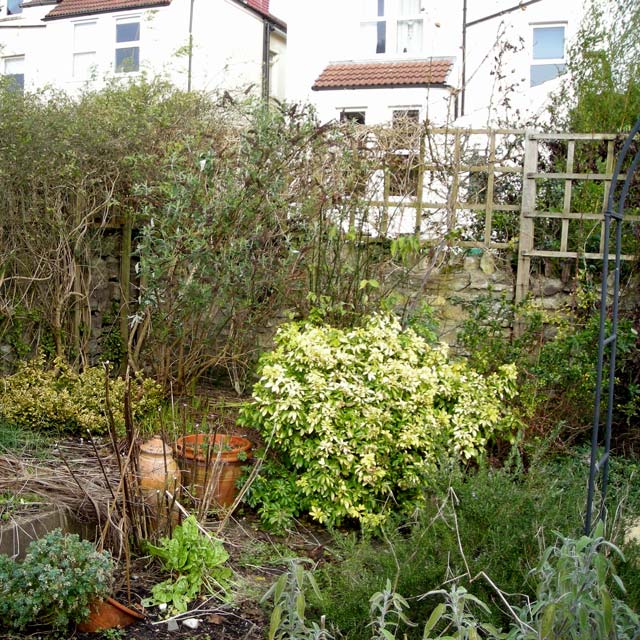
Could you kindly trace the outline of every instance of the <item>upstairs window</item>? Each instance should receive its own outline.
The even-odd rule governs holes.
[[[75,80],[88,80],[95,68],[96,58],[95,41],[96,43],[96,21],[92,22],[84,22],[74,24],[73,46],[72,75]]]
[[[380,54],[387,52],[387,26],[385,18],[385,5],[394,0],[363,0],[363,20],[361,24],[361,36],[363,52]]]
[[[423,21],[420,10],[420,0],[398,0],[399,4],[398,10],[397,29],[397,40],[396,49],[398,53],[419,53],[422,51],[423,33]]]
[[[116,22],[115,73],[129,73],[139,71],[140,61],[140,24],[139,20],[131,21],[133,20],[123,21]]]
[[[22,92],[24,91],[25,79],[24,69],[25,63],[25,55],[4,58],[4,75],[11,80],[9,80],[11,87],[16,90]]]
[[[555,78],[565,72],[566,68],[565,39],[565,26],[561,25],[545,26],[534,26],[532,32],[532,61],[530,69],[530,86],[537,86]]]
[[[7,0],[7,15],[13,15],[18,14],[22,12],[22,7],[21,5],[24,0]]]
[[[362,0],[361,27],[361,54],[370,55],[390,53],[409,54],[418,54],[422,52],[423,46],[423,20],[421,4],[422,0]]]

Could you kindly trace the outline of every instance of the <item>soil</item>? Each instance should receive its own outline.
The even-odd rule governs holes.
[[[118,630],[117,635],[111,635],[112,640],[153,640],[185,639],[194,640],[257,640],[265,637],[264,629],[265,623],[263,613],[254,605],[248,604],[240,609],[229,609],[197,618],[199,626],[195,630],[178,621],[178,629],[170,632],[168,624],[152,614],[148,616],[146,620],[138,622],[124,629]],[[96,640],[96,638],[109,638],[109,634],[101,633],[77,633],[72,636],[78,640]],[[190,615],[186,614],[182,619],[188,619]]]

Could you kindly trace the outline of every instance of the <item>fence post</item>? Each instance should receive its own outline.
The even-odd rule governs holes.
[[[538,141],[532,137],[532,132],[528,129],[525,135],[525,150],[521,207],[519,226],[518,259],[515,298],[516,305],[526,299],[529,287],[530,269],[531,258],[529,254],[534,249],[534,220],[532,215],[536,207],[536,181],[532,174],[536,173],[538,158]],[[516,322],[513,330],[518,335],[522,330],[522,323]]]

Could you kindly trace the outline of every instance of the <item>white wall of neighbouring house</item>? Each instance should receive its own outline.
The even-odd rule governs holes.
[[[50,5],[26,9],[20,15],[0,20],[0,57],[25,56],[25,88],[30,90],[49,85],[74,93],[84,88],[100,88],[109,78],[134,79],[143,74],[150,76],[162,75],[182,90],[189,86],[189,29],[191,0],[174,0],[169,6],[46,20],[41,19],[54,7]],[[225,90],[261,94],[263,49],[263,18],[232,0],[193,0],[191,83],[193,89],[209,91]],[[137,49],[138,69],[126,68],[118,72],[115,67],[118,48],[130,51]],[[127,24],[132,25],[124,42],[117,42],[118,29]],[[285,40],[281,37],[280,59],[273,64],[284,65]],[[284,71],[280,70],[279,95],[283,94]],[[37,26],[22,28],[28,24]]]
[[[32,90],[40,86],[36,79],[46,74],[46,68],[47,52],[42,45],[46,40],[46,27],[41,19],[52,7],[39,6],[14,16],[8,16],[0,10],[0,74],[11,73],[16,70],[23,70],[25,90]]]
[[[370,125],[388,123],[392,121],[394,111],[419,110],[419,121],[427,120],[438,125],[451,121],[455,98],[448,89],[436,87],[429,88],[420,87],[416,88],[381,88],[314,91],[313,102],[321,123],[340,119],[342,112],[363,112],[365,116],[365,124]]]
[[[543,112],[548,102],[549,93],[559,85],[556,79],[565,66],[568,48],[575,37],[584,11],[583,0],[542,0],[523,8],[467,28],[465,111],[464,123],[481,126],[499,121],[525,122]],[[515,5],[513,0],[487,0],[481,3],[468,2],[467,23]]]
[[[466,55],[465,119],[461,120],[462,124],[482,126],[504,120],[515,120],[518,113],[524,118],[542,108],[551,89],[558,85],[552,79],[531,87],[531,67],[547,67],[536,72],[549,75],[549,65],[563,65],[567,47],[577,31],[583,12],[583,0],[539,0],[539,1],[467,28]],[[288,23],[287,99],[294,101],[310,102],[316,105],[323,117],[333,108],[337,108],[344,98],[335,91],[337,102],[332,106],[327,104],[329,96],[311,90],[315,80],[329,63],[348,61],[382,61],[452,57],[455,62],[448,81],[461,97],[462,83],[462,33],[464,0],[421,0],[422,44],[420,53],[400,53],[391,49],[380,55],[368,48],[362,36],[366,15],[363,7],[375,8],[376,0],[324,0],[320,9],[316,0],[272,0],[272,5]],[[517,0],[467,0],[467,23],[519,5]],[[550,58],[558,44],[558,29],[562,29],[562,57]],[[543,29],[543,41],[534,46],[534,29]],[[383,113],[386,105],[370,106],[372,112]],[[385,6],[391,6],[400,0],[385,0]],[[437,92],[430,92],[429,97],[437,98]]]
[[[275,0],[272,6],[280,12],[288,27],[287,48],[287,99],[297,102],[311,102],[323,110],[326,98],[319,94],[326,93],[312,91],[313,83],[327,65],[332,62],[353,61],[357,62],[406,60],[448,57],[456,58],[458,53],[457,44],[450,36],[457,14],[448,6],[452,3],[441,3],[447,11],[437,11],[429,7],[435,3],[424,2],[421,53],[398,53],[390,48],[383,54],[377,54],[362,37],[363,7],[361,0],[324,0],[321,11],[316,10],[317,4],[311,0],[299,0],[287,3],[281,1],[279,5]],[[375,112],[382,113],[387,105],[371,105]]]

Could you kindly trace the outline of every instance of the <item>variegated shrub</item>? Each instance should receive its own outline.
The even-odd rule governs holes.
[[[337,524],[350,518],[365,526],[375,526],[383,522],[390,508],[408,510],[417,505],[430,478],[443,460],[468,461],[479,457],[492,437],[512,437],[515,422],[506,402],[515,395],[516,368],[506,365],[490,376],[482,376],[462,361],[449,361],[446,345],[433,347],[411,330],[403,330],[394,317],[379,315],[369,318],[362,326],[348,330],[300,323],[285,324],[276,335],[276,349],[261,358],[258,383],[254,387],[254,402],[243,410],[241,421],[258,429],[279,456],[282,466],[270,489],[268,477],[256,483],[249,501],[257,505],[267,522],[277,509],[294,516],[307,511],[318,523]]]

